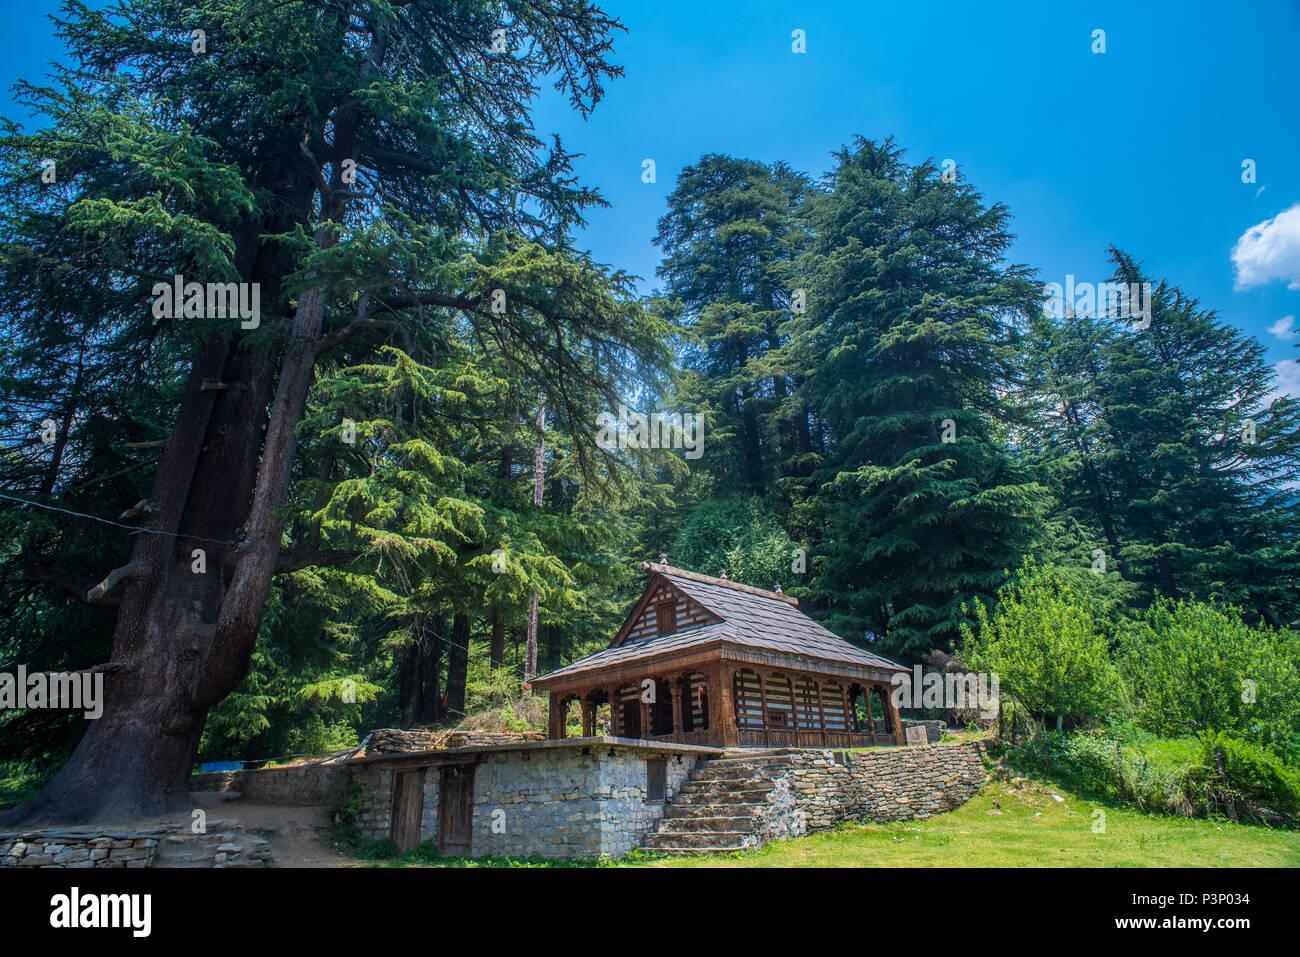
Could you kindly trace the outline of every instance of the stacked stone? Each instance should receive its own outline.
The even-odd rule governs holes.
[[[909,748],[843,753],[844,764],[831,752],[806,751],[789,756],[789,780],[798,810],[803,811],[808,828],[830,827],[847,820],[867,818],[880,822],[924,818],[956,808],[976,793],[985,779],[981,743],[973,742],[954,745],[922,748]]]
[[[160,867],[212,868],[249,868],[269,865],[274,859],[269,842],[262,838],[244,833],[241,827],[236,826],[218,833],[195,834],[182,831],[166,837],[155,864]]]
[[[440,747],[446,732],[438,732],[415,730],[385,729],[377,729],[370,732],[365,749],[365,756],[392,753],[407,753]]]
[[[926,730],[928,743],[933,744],[941,740],[943,734],[947,727],[946,721],[934,719],[928,719],[924,720],[906,720],[902,721],[904,729],[915,726],[923,726]]]
[[[457,731],[449,734],[444,746],[448,748],[495,746],[545,740],[545,736],[542,732],[530,731],[521,733],[480,731]]]
[[[10,867],[65,868],[140,868],[149,866],[156,853],[160,829],[154,829],[147,832],[127,833],[112,833],[73,831],[45,831],[27,832],[20,835],[0,835],[0,866]]]
[[[217,792],[225,794],[229,800],[242,799],[250,803],[281,805],[304,805],[327,806],[336,804],[345,793],[347,782],[347,766],[342,764],[309,764],[278,768],[238,771],[212,772],[194,775],[190,779],[190,791]]]
[[[352,767],[352,780],[361,792],[354,824],[361,837],[367,840],[379,840],[389,837],[393,781],[393,771],[369,765]],[[437,772],[426,774],[425,791],[427,803],[429,791],[437,791]]]
[[[503,752],[492,755],[476,769],[471,853],[475,856],[538,856],[554,858],[620,856],[637,847],[654,826],[695,765],[695,756],[618,748],[564,749],[551,751]],[[647,801],[647,757],[666,761],[665,802]]]
[[[269,864],[273,858],[269,843],[264,839],[240,833],[238,827],[216,834],[193,834],[174,825],[127,832],[41,830],[15,835],[0,835],[0,867],[76,868],[211,867],[248,867]]]

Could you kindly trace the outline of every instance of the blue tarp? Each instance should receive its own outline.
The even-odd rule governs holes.
[[[236,761],[227,761],[223,762],[207,762],[200,765],[201,772],[237,771],[242,770],[242,762]]]

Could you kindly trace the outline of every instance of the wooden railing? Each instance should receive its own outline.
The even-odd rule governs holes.
[[[737,734],[740,747],[836,748],[891,746],[896,743],[892,734],[884,733],[837,731],[758,729],[740,729]]]

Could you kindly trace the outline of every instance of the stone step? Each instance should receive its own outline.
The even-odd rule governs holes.
[[[760,753],[761,754],[732,755],[711,759],[706,762],[701,762],[699,766],[708,767],[725,767],[741,765],[761,766],[786,763],[789,758],[788,754]]]
[[[658,832],[650,834],[646,837],[645,848],[656,849],[660,847],[687,848],[725,848],[736,850],[744,848],[747,840],[753,840],[753,834],[747,830],[732,831],[682,832]]]
[[[661,818],[658,827],[658,833],[697,831],[746,831],[751,830],[754,820],[751,816],[704,815],[696,817]],[[710,810],[721,810],[714,808]]]
[[[763,783],[771,781],[780,776],[776,769],[770,770],[753,770],[745,772],[727,773],[719,773],[711,771],[702,772],[697,778],[694,771],[684,784],[707,786],[734,787],[738,784],[748,782],[756,782]]]
[[[730,853],[747,849],[742,847],[695,847],[661,846],[645,849],[656,855],[671,855],[675,856],[688,855]]]
[[[680,804],[684,805],[712,803],[721,804],[763,804],[774,789],[773,786],[763,788],[727,789],[710,789],[699,791],[687,791],[684,787],[674,800],[674,806]]]
[[[736,803],[722,805],[706,803],[685,805],[673,804],[666,807],[663,820],[689,819],[705,817],[721,817],[738,816],[753,817],[761,811],[764,805],[755,803],[750,804]]]

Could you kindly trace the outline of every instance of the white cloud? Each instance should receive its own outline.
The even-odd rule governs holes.
[[[1300,399],[1300,361],[1294,360],[1281,360],[1274,365],[1274,370],[1276,374],[1275,390],[1264,398],[1264,404],[1268,405],[1274,399],[1285,395]]]
[[[1248,289],[1277,280],[1286,281],[1290,289],[1300,289],[1300,204],[1296,204],[1274,217],[1250,228],[1237,240],[1231,256],[1235,271],[1235,285],[1237,289]]]
[[[1269,333],[1278,338],[1284,340],[1289,340],[1295,337],[1296,332],[1295,327],[1295,315],[1288,315],[1274,322],[1268,329]]]

